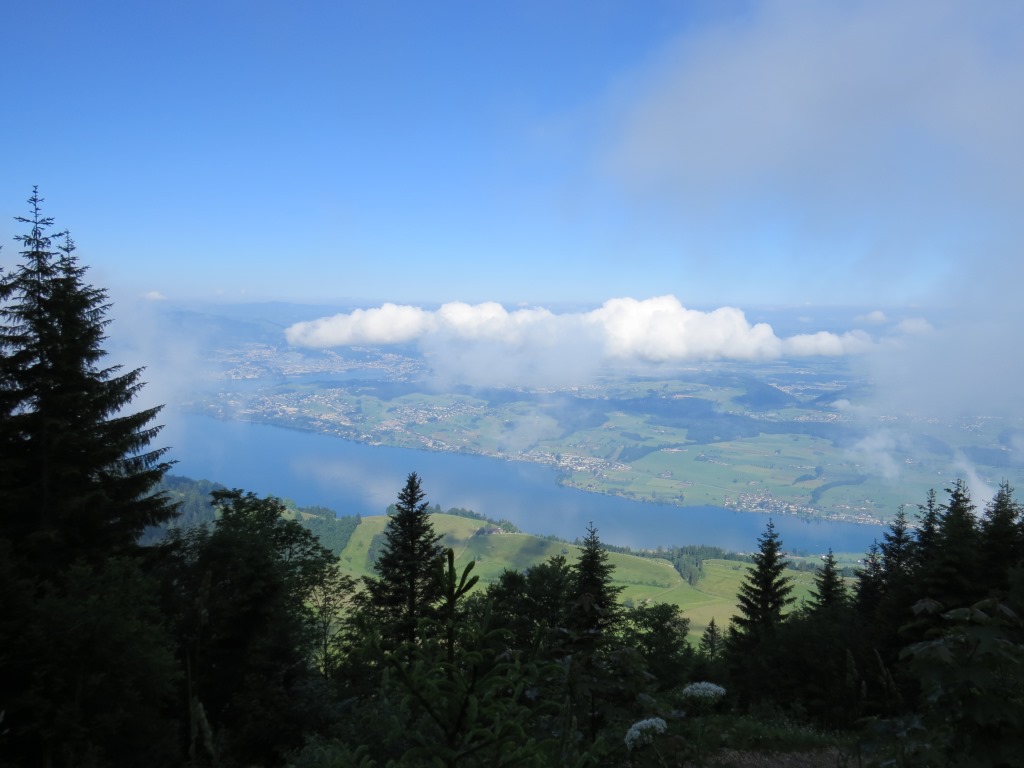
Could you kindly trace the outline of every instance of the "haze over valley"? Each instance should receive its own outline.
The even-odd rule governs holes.
[[[1015,3],[860,2],[846,5],[762,0],[746,3],[561,4],[391,9],[347,4],[294,8],[269,2],[235,13],[227,5],[192,2],[125,15],[106,9],[37,4],[12,9],[11,28],[47,28],[53,56],[18,102],[25,113],[42,113],[58,102],[76,121],[4,121],[4,144],[19,150],[6,160],[2,210],[16,211],[33,183],[81,243],[78,254],[114,298],[110,346],[118,362],[147,367],[146,405],[183,406],[224,419],[273,423],[374,444],[485,455],[549,466],[571,488],[675,505],[700,504],[805,516],[877,521],[962,476],[983,503],[1001,482],[1021,479],[1020,324],[1022,164],[1018,138],[1024,125],[1024,16]],[[35,53],[24,38],[4,48],[11,72]],[[9,217],[0,223],[3,241],[20,231]],[[174,412],[167,411],[167,439],[174,444]]]
[[[533,367],[534,383],[511,374],[501,378],[472,344],[453,344],[447,355],[437,346],[420,347],[407,338],[390,345],[367,345],[378,338],[324,348],[287,342],[308,325],[293,318],[311,311],[300,305],[237,305],[227,310],[161,306],[147,332],[158,334],[181,328],[206,341],[183,376],[157,368],[170,405],[219,419],[265,423],[377,445],[482,455],[554,467],[559,483],[591,492],[678,506],[711,505],[744,511],[874,523],[890,519],[902,504],[914,508],[931,488],[946,488],[958,477],[968,478],[981,504],[1001,481],[1019,482],[1020,421],[978,409],[950,414],[882,407],[879,393],[865,374],[864,356],[873,348],[894,342],[906,322],[896,321],[889,330],[859,330],[868,314],[849,310],[823,315],[825,330],[804,337],[829,340],[858,339],[858,352],[852,355],[792,357],[746,354],[739,358],[648,360],[638,357],[598,360],[592,365],[548,364],[557,377],[545,377],[541,359]],[[774,312],[749,327],[762,327],[762,337],[792,341],[800,336],[773,330],[807,325],[790,313]],[[462,376],[452,376],[449,361],[461,353]],[[167,416],[169,440],[175,443],[174,409]],[[528,345],[520,344],[512,354],[532,355]],[[559,321],[579,322],[586,312]],[[329,318],[360,316],[353,310]],[[841,330],[844,317],[853,329]]]

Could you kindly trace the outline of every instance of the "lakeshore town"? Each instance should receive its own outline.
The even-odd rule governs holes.
[[[353,349],[346,356],[327,349],[312,354],[285,347],[255,343],[221,351],[216,355],[218,386],[184,404],[187,409],[220,419],[259,422],[335,436],[368,444],[465,453],[509,460],[532,462],[552,467],[563,484],[594,492],[633,496],[607,478],[631,473],[630,464],[591,454],[586,443],[550,450],[529,440],[524,445],[483,440],[477,429],[424,429],[425,425],[476,424],[487,420],[490,410],[485,402],[468,396],[447,396],[389,403],[385,414],[376,398],[358,396],[360,382],[382,383],[400,388],[422,378],[428,369],[422,360],[379,350]],[[826,510],[775,496],[767,487],[755,488],[742,492],[724,493],[718,503],[731,510],[875,524],[882,522],[874,509],[865,506],[839,505]],[[793,420],[829,421],[838,418],[834,413],[808,411]],[[682,492],[675,497],[659,497],[651,500],[663,503],[682,503]],[[575,397],[587,397],[586,386],[567,388]],[[694,485],[692,480],[676,480],[679,490]]]

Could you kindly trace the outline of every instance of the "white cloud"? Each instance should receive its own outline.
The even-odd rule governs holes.
[[[962,452],[957,452],[954,462],[954,466],[959,476],[964,479],[971,493],[972,502],[975,506],[975,515],[979,517],[983,514],[983,509],[995,496],[996,488],[979,475],[975,466]]]
[[[901,453],[905,452],[906,437],[888,430],[881,430],[868,435],[859,440],[847,450],[848,456],[856,463],[872,472],[877,473],[890,480],[899,477],[901,468]]]
[[[859,323],[874,325],[880,325],[886,323],[888,319],[885,313],[879,309],[866,314],[857,316],[854,320]]]
[[[644,300],[621,298],[609,300],[599,309],[585,315],[586,320],[597,328],[604,339],[607,355],[619,358],[637,358],[654,362],[674,360],[701,360],[723,358],[748,360],[779,357],[780,343],[769,324],[761,323],[751,326],[740,309],[726,307],[707,312],[687,309],[672,295]]]
[[[154,290],[145,293],[142,298],[151,301],[163,301],[167,299],[165,295],[159,291]]]
[[[390,344],[401,343],[421,337],[435,324],[435,318],[431,313],[416,307],[386,303],[379,308],[359,309],[347,314],[343,313],[333,316],[296,324],[286,330],[286,336],[290,344],[309,347],[326,347],[368,344]]]
[[[742,16],[722,14],[719,23],[692,26],[622,80],[610,100],[603,167],[626,194],[647,210],[652,199],[666,213],[695,259],[714,259],[735,286],[775,279],[811,295],[834,295],[837,286],[847,300],[921,301],[944,288],[961,289],[964,271],[1019,271],[1020,259],[994,248],[986,255],[977,247],[1020,242],[1020,205],[1024,195],[1024,155],[1018,150],[1024,117],[1024,4],[1013,2],[966,3],[953,0],[862,0],[840,3],[811,0],[760,0],[746,5]],[[754,247],[739,248],[722,233],[737,231]]]
[[[751,324],[741,310],[729,306],[707,312],[685,308],[674,295],[646,299],[614,298],[593,311],[557,314],[541,307],[509,310],[494,302],[473,305],[453,301],[432,312],[418,307],[389,304],[293,325],[285,333],[292,345],[319,348],[364,344],[373,346],[417,341],[426,356],[456,380],[495,383],[529,383],[586,379],[604,363],[660,363],[707,360],[763,360],[785,356],[842,355],[863,352],[872,342],[862,331],[840,335],[824,332],[779,338],[768,323]]]
[[[863,331],[852,331],[839,335],[828,332],[820,332],[812,334],[802,334],[789,337],[783,341],[783,352],[788,356],[802,357],[813,356],[841,356],[869,351],[873,344],[871,337]]]
[[[490,302],[472,305],[461,302],[452,302],[442,305],[436,313],[437,329],[445,331],[464,339],[497,341],[509,344],[520,344],[533,335],[537,329],[557,323],[558,318],[546,309],[519,309],[509,313],[500,303]]]
[[[896,327],[896,330],[903,334],[910,335],[918,335],[931,333],[934,329],[932,325],[924,318],[910,318],[902,320]]]
[[[1016,44],[1020,37],[1021,7],[1013,2],[974,4],[928,0],[833,3],[778,0],[754,4],[746,19],[683,34],[654,65],[637,75],[619,143],[619,169],[633,178],[716,189],[745,187],[768,178],[781,193],[843,200],[849,194],[876,210],[909,184],[929,201],[951,189],[945,176],[931,189],[922,189],[922,178],[900,179],[901,172],[938,160],[961,181],[996,178],[1001,160],[1022,167],[1019,155],[1011,159],[1024,104],[1019,82],[1024,60]],[[899,206],[906,210],[923,202],[919,196]],[[868,192],[881,192],[881,200],[869,200]],[[942,156],[943,150],[957,152],[957,157]]]

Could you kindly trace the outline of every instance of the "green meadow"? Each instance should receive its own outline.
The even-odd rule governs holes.
[[[750,384],[735,375],[703,376],[707,381],[605,381],[586,390],[567,392],[524,391],[483,394],[378,391],[371,387],[292,383],[267,389],[251,404],[244,418],[332,434],[365,442],[429,450],[464,452],[543,462],[558,468],[562,484],[593,492],[676,505],[710,505],[760,511],[783,504],[803,515],[828,515],[854,519],[890,520],[900,506],[922,504],[928,490],[949,487],[960,470],[949,468],[952,456],[966,456],[982,480],[992,486],[1005,479],[1016,485],[1024,484],[1024,470],[1008,462],[1009,423],[991,418],[928,420],[909,414],[890,415],[869,429],[832,405],[826,394],[836,390],[841,379],[809,389],[798,374],[770,364],[759,373],[788,384],[796,396],[768,386],[768,404],[750,400]]]
[[[614,567],[614,584],[623,588],[621,600],[635,605],[648,601],[678,605],[691,622],[690,637],[695,642],[713,617],[723,631],[736,611],[736,595],[750,565],[742,562],[722,560],[706,560],[703,564],[704,575],[695,586],[689,585],[667,560],[610,552],[609,561]],[[485,533],[494,527],[483,521],[437,513],[430,515],[436,532],[442,535],[442,545],[453,549],[460,570],[471,562],[475,563],[473,573],[478,576],[482,587],[497,581],[505,570],[525,570],[561,553],[571,564],[579,556],[579,548],[569,543],[523,533]],[[372,574],[370,555],[375,536],[383,533],[388,518],[384,516],[363,517],[339,559],[344,571],[356,578]],[[794,580],[797,603],[808,598],[814,581],[812,573],[792,570],[788,574]]]

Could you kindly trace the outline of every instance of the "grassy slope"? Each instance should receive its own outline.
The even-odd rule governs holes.
[[[709,560],[704,563],[705,575],[695,588],[688,585],[667,561],[609,552],[616,584],[623,587],[622,600],[630,599],[637,604],[645,600],[678,605],[691,620],[691,638],[698,638],[712,617],[723,631],[735,611],[735,598],[747,569],[748,564],[721,560]],[[477,561],[474,570],[483,585],[496,581],[504,570],[523,570],[563,553],[571,564],[578,557],[579,549],[573,545],[526,534],[476,534],[486,524],[476,520],[435,513],[432,517],[435,530],[443,536],[443,545],[454,549],[460,569],[472,560]],[[385,516],[364,517],[339,559],[343,567],[353,577],[369,575],[367,555],[373,536],[383,531],[387,521]],[[806,598],[813,583],[811,574],[790,572],[797,584],[794,593],[798,600]]]

